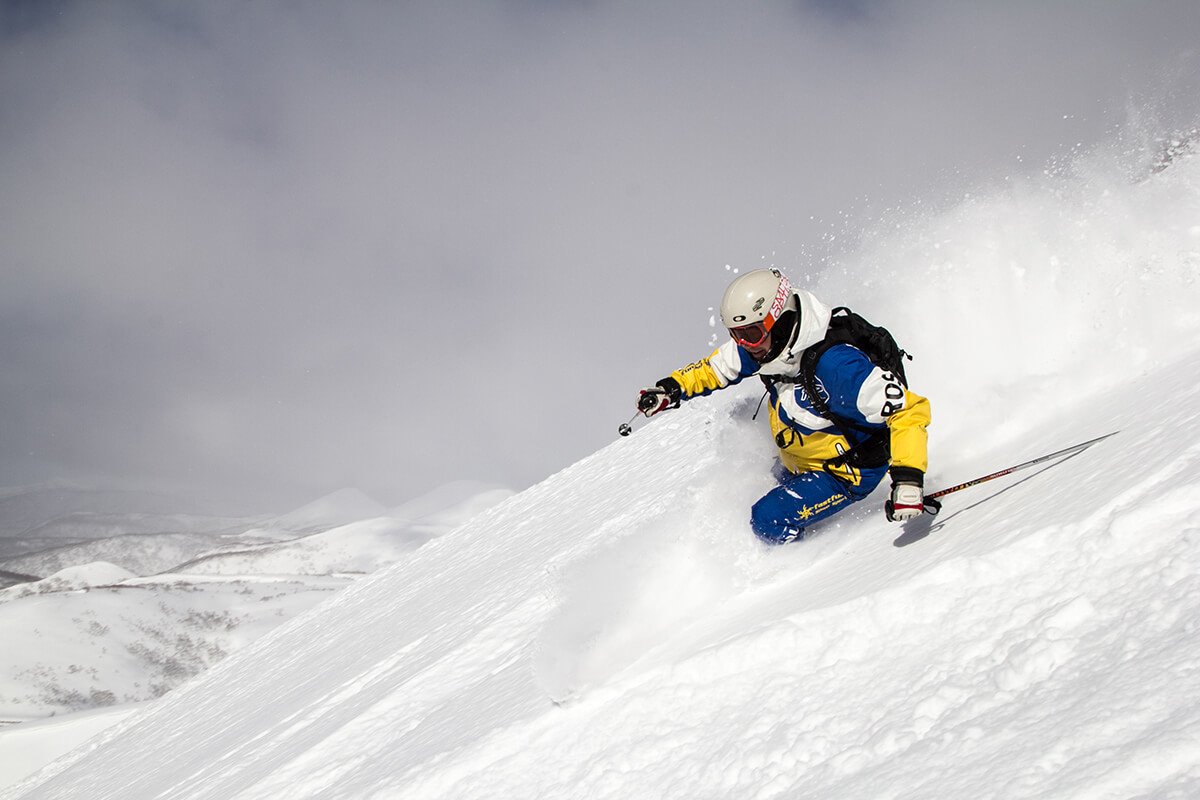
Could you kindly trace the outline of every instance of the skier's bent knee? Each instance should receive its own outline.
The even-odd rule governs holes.
[[[751,521],[751,526],[757,537],[769,544],[783,544],[801,538],[804,529],[782,523],[771,514],[763,511],[763,504],[759,503],[752,508]]]

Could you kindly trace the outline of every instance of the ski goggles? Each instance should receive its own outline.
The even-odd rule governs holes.
[[[758,347],[764,343],[769,334],[769,327],[762,321],[729,329],[729,333],[736,343],[748,348]]]

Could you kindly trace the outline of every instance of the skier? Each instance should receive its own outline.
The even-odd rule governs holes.
[[[785,543],[802,537],[806,528],[867,497],[889,471],[893,485],[884,509],[889,520],[902,521],[919,516],[924,509],[923,480],[927,465],[927,426],[931,420],[929,400],[907,389],[901,352],[889,334],[843,308],[832,311],[808,291],[796,289],[778,269],[758,269],[734,279],[721,301],[720,316],[731,337],[706,358],[681,368],[639,393],[637,408],[646,418],[679,406],[680,402],[737,384],[745,378],[758,374],[768,389],[770,426],[780,453],[774,472],[779,484],[754,504],[750,520],[756,535],[769,542]]]

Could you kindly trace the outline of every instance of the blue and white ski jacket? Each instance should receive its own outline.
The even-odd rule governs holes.
[[[825,352],[816,364],[816,388],[825,394],[831,413],[870,429],[889,429],[891,466],[913,468],[924,473],[927,468],[927,426],[931,419],[929,400],[906,389],[896,376],[875,365],[863,352],[849,344],[837,344]],[[803,350],[824,340],[831,314],[830,309],[806,290],[795,290],[800,310],[794,339],[778,358],[761,365],[733,340],[725,341],[708,357],[670,373],[678,383],[684,400],[736,384],[753,375],[798,377]],[[799,383],[778,383],[769,386],[770,425],[784,466],[794,473],[822,470],[827,462],[846,452],[855,444],[840,434],[833,421],[818,414]],[[857,472],[849,466],[834,466],[834,473],[856,486],[861,479]]]

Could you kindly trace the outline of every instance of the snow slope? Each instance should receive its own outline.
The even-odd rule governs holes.
[[[346,591],[118,727],[103,744],[37,785],[37,797],[301,797],[788,796],[1010,796],[1023,786],[1056,797],[1177,785],[1200,790],[1200,713],[1194,637],[1200,594],[1191,516],[1200,488],[1163,481],[1192,469],[1200,455],[1200,430],[1195,412],[1157,420],[1184,424],[1188,443],[1145,453],[1141,425],[1024,483],[981,493],[947,510],[942,528],[902,549],[878,514],[858,514],[801,547],[768,550],[729,531],[746,529],[732,501],[756,495],[748,449],[731,462],[716,455],[752,437],[745,404],[722,398],[693,406],[551,479]],[[1140,384],[1096,414],[1094,425],[1114,426],[1145,389]],[[1137,481],[1102,468],[1123,458],[1139,465]],[[548,699],[580,685],[594,686],[563,708]],[[1042,515],[1016,513],[1036,502]],[[727,485],[722,498],[702,489]]]
[[[1129,182],[1119,161],[1089,153],[1065,170],[942,210],[919,214],[812,281],[819,291],[889,325],[918,356],[909,377],[934,403],[932,486],[947,485],[1119,428],[1122,433],[1067,459],[949,497],[941,517],[898,528],[881,519],[882,495],[855,506],[804,544],[769,549],[752,539],[747,507],[769,486],[770,447],[751,387],[695,401],[430,542],[274,631],[3,795],[7,798],[413,798],[612,797],[1179,798],[1200,796],[1200,522],[1200,407],[1197,284],[1200,268],[1200,159],[1183,159],[1147,181]]]
[[[43,720],[32,721],[0,728],[0,764],[4,765],[0,777],[0,785],[16,782],[35,772],[44,765],[69,752],[83,742],[139,710],[139,704],[128,704]]]

